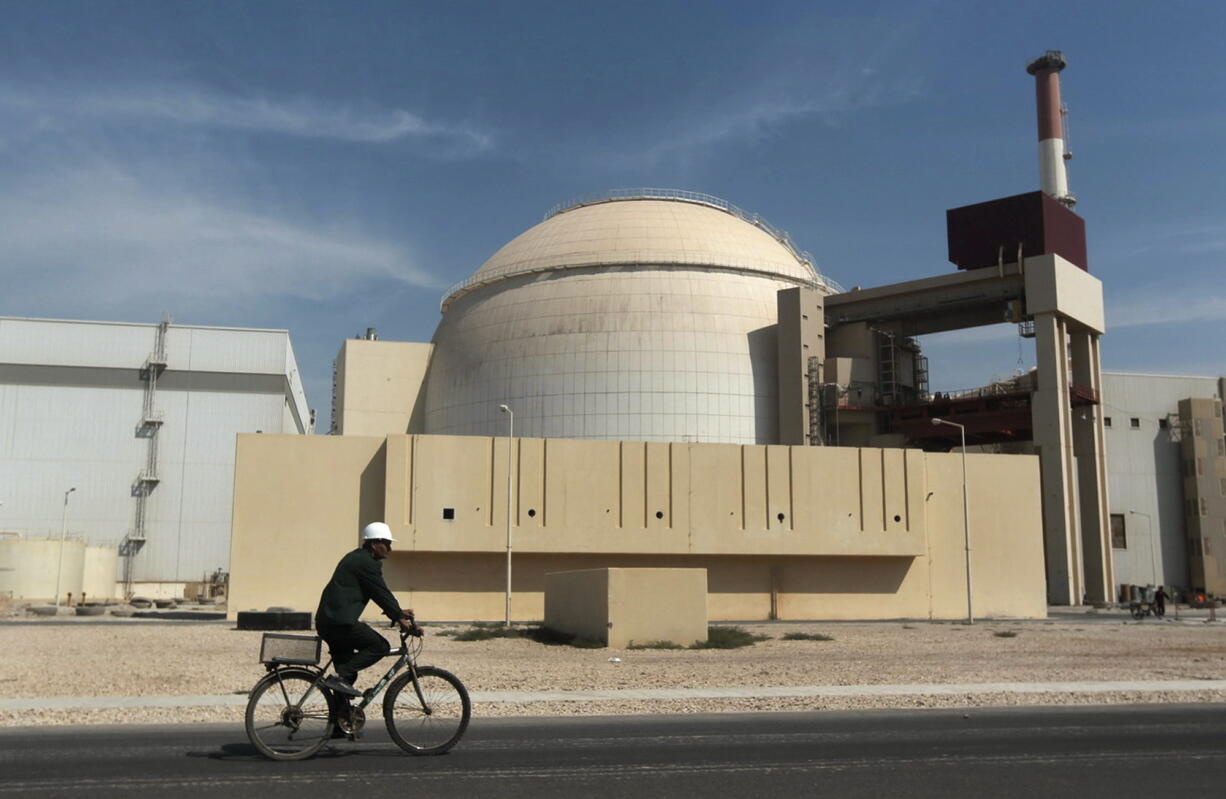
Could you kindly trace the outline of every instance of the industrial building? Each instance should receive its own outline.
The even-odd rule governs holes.
[[[1045,612],[1040,475],[1036,456],[971,455],[967,479],[976,549],[966,551],[961,457],[954,454],[868,445],[822,446],[821,397],[808,389],[812,358],[829,362],[832,376],[876,375],[881,349],[895,366],[892,397],[915,398],[916,348],[884,346],[869,325],[852,322],[829,345],[823,308],[835,287],[776,228],[726,203],[694,193],[641,189],[567,203],[493,255],[473,276],[443,297],[443,317],[431,343],[385,342],[373,335],[345,341],[337,358],[334,417],[338,435],[315,438],[240,435],[236,452],[231,611],[280,605],[307,608],[361,524],[385,519],[399,542],[384,571],[394,592],[428,618],[495,619],[504,614],[506,548],[514,547],[514,618],[541,619],[547,573],[609,567],[702,568],[706,572],[712,618],[964,617],[970,601],[984,615],[1035,617]],[[1042,254],[1030,260],[1031,282],[1073,267]],[[306,560],[273,557],[287,545],[315,553]],[[847,439],[863,427],[848,404]],[[891,443],[895,436],[871,432],[875,443]],[[978,578],[968,592],[968,558]],[[855,392],[831,392],[846,405]]]
[[[59,571],[60,592],[101,598],[135,592],[149,596],[180,595],[186,583],[203,581],[228,570],[234,466],[234,441],[237,433],[300,434],[311,432],[312,422],[287,331],[152,324],[75,321],[2,317],[0,321],[0,504],[0,594],[20,598],[52,598]]]
[[[1217,597],[1226,594],[1226,488],[1226,440],[1223,436],[1222,398],[1226,396],[1226,377],[1193,377],[1103,372],[1103,401],[1110,484],[1111,535],[1117,582],[1123,586],[1163,586],[1205,591]]]
[[[310,605],[331,564],[365,522],[384,518],[403,543],[388,569],[391,587],[430,617],[498,618],[504,591],[521,597],[521,618],[540,618],[546,572],[627,565],[706,568],[710,606],[716,618],[966,616],[976,603],[988,615],[1041,616],[1047,603],[1109,602],[1115,591],[1109,535],[1098,338],[1105,331],[1101,282],[1088,272],[1084,222],[1073,211],[1065,173],[1058,77],[1064,58],[1050,51],[1030,65],[1038,100],[1041,190],[948,211],[949,254],[956,271],[888,286],[843,291],[782,233],[757,216],[709,195],[649,188],[617,191],[560,204],[443,296],[441,321],[430,343],[346,341],[336,362],[332,438],[321,442],[240,436],[236,466],[232,611],[269,604]],[[1010,404],[929,395],[919,336],[1004,322],[1022,323],[1034,340],[1038,367],[1032,389]],[[970,454],[966,472],[950,448],[994,440],[1031,440],[1037,455]],[[320,564],[268,573],[270,555],[292,537],[320,555]],[[499,561],[513,550],[520,569],[503,583]]]

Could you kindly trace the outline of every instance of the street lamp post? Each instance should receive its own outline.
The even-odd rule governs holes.
[[[508,415],[508,430],[507,439],[508,443],[506,505],[506,577],[505,600],[505,615],[504,624],[509,628],[511,621],[512,584],[512,502],[513,494],[512,490],[514,417],[513,411],[505,404],[501,404],[498,409]]]
[[[60,542],[55,597],[55,605],[58,607],[60,603],[60,595],[62,571],[64,546],[66,534],[66,525],[69,495],[77,489],[71,486],[64,494]]]
[[[1159,584],[1156,568],[1155,545],[1155,537],[1152,517],[1146,513],[1130,509],[1128,513],[1143,516],[1147,519],[1149,538],[1149,546],[1151,558],[1151,573],[1152,585],[1156,588]]]
[[[964,534],[967,605],[967,624],[973,624],[974,619],[973,612],[971,559],[971,543],[969,523],[969,509],[966,462],[966,433],[964,425],[939,418],[932,418],[933,426],[944,425],[955,427],[959,429],[961,438],[961,452]]]

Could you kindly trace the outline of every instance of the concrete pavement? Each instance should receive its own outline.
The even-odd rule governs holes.
[[[978,683],[961,684],[839,685],[682,689],[627,689],[571,691],[476,691],[469,694],[474,703],[525,703],[544,702],[798,697],[913,696],[930,696],[1002,694],[1081,694],[1088,695],[1119,692],[1150,693],[1226,690],[1226,679],[1218,680],[1157,680]],[[246,693],[225,695],[157,696],[46,697],[0,699],[0,710],[157,708],[162,707],[245,707],[248,698]]]

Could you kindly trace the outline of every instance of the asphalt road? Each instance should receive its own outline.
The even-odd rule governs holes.
[[[1226,781],[1226,704],[884,711],[526,719],[476,719],[456,751],[441,757],[417,758],[400,753],[378,729],[357,743],[344,742],[303,763],[274,763],[263,760],[246,741],[241,726],[89,727],[0,730],[0,795],[118,797],[335,797],[593,797],[820,796],[996,797],[1216,795]]]

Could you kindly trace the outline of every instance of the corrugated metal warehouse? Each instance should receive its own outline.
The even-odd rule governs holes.
[[[215,571],[228,569],[236,433],[308,433],[312,424],[288,331],[148,324],[0,318],[0,531],[28,538],[59,537],[65,528],[69,539],[116,546],[120,551],[119,577],[138,583],[177,583],[200,580]]]
[[[1197,519],[1217,517],[1208,504],[1189,507],[1190,494],[1184,480],[1196,467],[1189,468],[1185,442],[1196,433],[1191,419],[1180,415],[1181,402],[1191,399],[1217,401],[1218,415],[1221,419],[1221,398],[1226,395],[1226,377],[1203,377],[1103,372],[1103,407],[1110,492],[1112,545],[1117,581],[1123,585],[1156,585],[1209,588],[1220,583],[1196,579],[1197,561],[1225,543],[1223,520],[1219,519],[1198,537],[1191,531]],[[1215,494],[1226,497],[1226,445],[1215,443],[1214,451],[1201,453],[1200,472],[1221,473]],[[1210,542],[1192,546],[1192,537],[1208,538]]]

